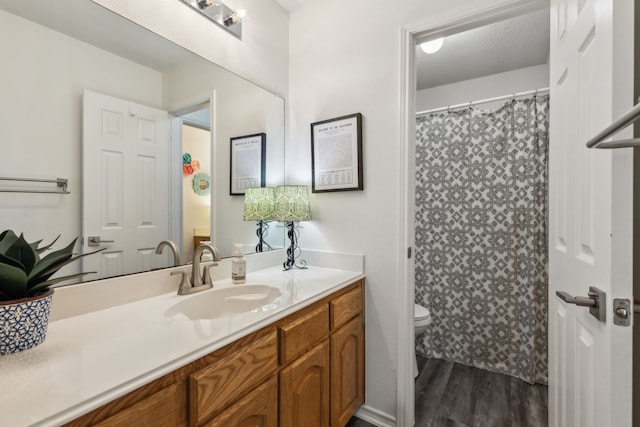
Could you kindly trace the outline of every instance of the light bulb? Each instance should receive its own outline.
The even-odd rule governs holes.
[[[197,4],[200,9],[205,9],[211,6],[213,2],[213,0],[198,0],[197,3]]]
[[[442,47],[443,43],[443,38],[441,37],[436,39],[425,42],[420,44],[420,48],[426,53],[428,54],[432,54],[436,52]]]

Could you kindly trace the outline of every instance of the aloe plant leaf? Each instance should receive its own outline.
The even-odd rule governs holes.
[[[60,237],[60,235],[58,235],[51,243],[42,247],[37,248],[36,251],[37,253],[41,253],[49,249],[57,242]],[[38,244],[43,241],[41,239],[38,243]]]
[[[24,271],[25,269],[24,265],[19,261],[13,258],[7,256],[1,253],[0,254],[0,264],[6,264],[11,265]]]
[[[33,268],[28,277],[28,281],[31,285],[47,279],[65,265],[71,260],[71,255],[63,253],[59,253],[54,256],[50,257],[44,258]]]
[[[72,251],[77,239],[76,238],[68,245],[66,247],[48,254],[39,261],[37,265],[30,271],[29,278],[30,282],[34,278],[47,274],[53,273],[63,266],[61,263],[71,258],[72,256]],[[51,269],[55,269],[49,273],[44,272]]]
[[[13,299],[20,298],[26,294],[27,290],[27,275],[22,269],[6,264],[0,264],[0,283],[2,286],[2,292]]]
[[[44,240],[42,239],[40,239],[40,240],[32,242],[29,243],[31,247],[35,250],[38,249],[39,244]]]
[[[5,255],[9,257],[19,261],[23,264],[25,273],[28,275],[31,271],[36,263],[37,259],[37,255],[36,254],[29,244],[24,238],[22,233],[16,242],[8,249]]]
[[[46,257],[36,266],[30,275],[27,280],[27,285],[30,289],[42,281],[46,281],[61,268],[66,265],[75,261],[80,258],[106,250],[106,248],[102,248],[92,252],[83,254],[73,257],[67,259],[61,258],[54,262],[49,262],[47,266],[41,269],[39,265],[44,264]]]
[[[6,230],[0,234],[0,253],[5,254],[9,247],[10,247],[18,240],[18,236],[11,230]]]

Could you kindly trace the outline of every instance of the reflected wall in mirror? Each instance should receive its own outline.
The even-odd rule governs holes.
[[[241,243],[249,253],[255,250],[256,224],[242,220],[243,197],[228,195],[230,138],[264,132],[267,136],[266,186],[275,186],[284,182],[284,103],[283,99],[87,0],[67,0],[55,2],[0,0],[0,46],[5,66],[0,69],[0,113],[1,175],[24,178],[68,178],[70,195],[15,193],[0,193],[0,208],[3,212],[3,227],[24,232],[27,239],[49,241],[59,234],[69,237],[83,236],[83,251],[106,246],[91,269],[99,274],[84,276],[88,280],[169,266],[174,262],[169,254],[155,255],[155,245],[165,239],[174,240],[183,251],[183,261],[189,262],[195,240],[209,238],[224,256],[230,256],[233,243]],[[104,105],[95,117],[98,133],[119,132],[133,117],[134,137],[149,145],[166,138],[166,159],[149,155],[146,151],[134,152],[132,161],[127,164],[118,149],[105,148],[95,161],[83,163],[87,117],[83,117],[83,95],[87,91],[121,101],[125,104],[123,114],[115,114],[110,105]],[[117,232],[126,227],[133,231],[154,228],[164,231],[126,253],[118,246],[122,239]],[[191,174],[184,172],[183,155],[194,130],[200,130],[199,138],[209,141],[208,147],[193,148],[193,160],[198,160],[200,169]],[[196,173],[209,175],[209,194],[197,194],[192,183]],[[147,108],[163,112],[167,115],[155,125],[149,123],[140,112]],[[283,248],[283,228],[275,226],[271,230],[271,247]],[[97,236],[105,243],[89,248],[87,236]],[[125,194],[136,188],[132,201],[125,202]],[[83,193],[94,196],[93,201],[84,204]],[[91,218],[100,228],[90,229]],[[142,241],[129,233],[129,241]],[[94,173],[95,181],[82,177]],[[198,179],[199,187],[206,186],[204,179]]]

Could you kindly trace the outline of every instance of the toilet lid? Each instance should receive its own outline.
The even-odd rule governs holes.
[[[418,304],[414,304],[414,320],[424,320],[430,318],[430,313],[428,309]]]

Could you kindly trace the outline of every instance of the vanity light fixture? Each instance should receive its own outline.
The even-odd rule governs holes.
[[[425,42],[424,42],[419,45],[423,52],[430,54],[437,53],[435,52],[439,51],[443,44],[444,39],[445,38],[442,37],[435,39]]]
[[[241,40],[242,38],[242,18],[247,12],[243,10],[234,11],[226,5],[220,0],[179,0],[181,1],[216,24]]]
[[[258,237],[258,243],[256,246],[256,252],[261,252],[274,249],[264,241],[268,233],[269,226],[268,221],[273,220],[275,207],[275,192],[273,187],[255,187],[245,189],[243,219],[246,221],[257,221],[257,228],[256,233]]]
[[[294,267],[302,269],[307,268],[305,259],[295,262],[300,253],[300,249],[297,244],[297,240],[299,233],[297,221],[307,221],[311,219],[311,213],[309,199],[309,187],[301,185],[284,185],[275,188],[275,207],[274,220],[286,222],[287,234],[290,240],[290,244],[287,250],[287,259],[283,266],[285,270],[289,270]]]

